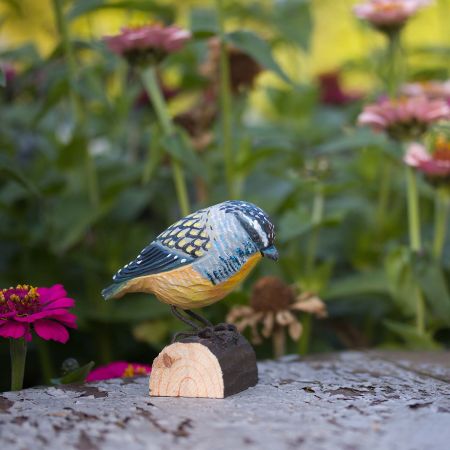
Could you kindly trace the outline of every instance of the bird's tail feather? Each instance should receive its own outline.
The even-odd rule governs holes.
[[[119,297],[123,287],[124,287],[124,283],[120,283],[116,284],[113,284],[109,286],[102,290],[101,294],[105,300],[109,300],[110,299]]]

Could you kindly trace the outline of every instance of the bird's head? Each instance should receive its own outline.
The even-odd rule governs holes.
[[[240,223],[242,227],[252,241],[257,247],[263,256],[276,261],[278,258],[278,252],[274,245],[275,233],[273,224],[266,213],[261,209],[255,205],[247,202],[239,201],[231,201],[226,202],[228,211],[233,213]]]

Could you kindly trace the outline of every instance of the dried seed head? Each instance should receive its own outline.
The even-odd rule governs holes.
[[[294,293],[291,287],[278,278],[273,276],[266,276],[256,282],[253,287],[250,303],[255,311],[279,311],[284,309],[288,309],[290,304],[294,301],[295,297]]]

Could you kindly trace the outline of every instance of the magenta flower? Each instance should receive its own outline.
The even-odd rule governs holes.
[[[137,27],[126,27],[122,29],[120,34],[112,36],[106,36],[104,40],[111,51],[126,58],[132,64],[155,64],[161,61],[167,54],[179,51],[191,37],[191,32],[174,26],[165,27],[159,24],[154,25],[145,25]]]
[[[123,378],[132,377],[140,375],[148,375],[151,371],[151,366],[141,364],[137,363],[131,363],[124,361],[117,361],[111,363],[107,365],[101,366],[95,369],[90,372],[86,379],[87,382],[99,381],[114,378]]]
[[[52,340],[63,343],[67,342],[69,335],[66,327],[76,328],[76,316],[68,311],[76,302],[72,299],[67,297],[67,293],[62,285],[55,285],[49,288],[37,288],[26,285],[19,285],[14,288],[0,290],[0,337],[17,339],[24,338],[30,342],[32,338],[31,330],[34,330],[38,336],[45,340]]]
[[[382,31],[396,30],[402,27],[411,16],[415,14],[418,10],[432,2],[429,0],[369,0],[365,3],[356,5],[353,9],[355,15],[359,18],[367,21],[376,28]]]
[[[450,180],[450,142],[441,136],[436,139],[433,150],[430,154],[423,145],[418,143],[413,143],[409,146],[406,154],[403,161],[408,165],[415,168],[424,174],[428,181],[434,184],[448,183]]]
[[[363,111],[358,118],[359,125],[367,125],[371,127],[376,131],[385,131],[393,138],[399,140],[414,140],[421,136],[428,128],[431,124],[440,120],[450,119],[450,107],[445,101],[439,100],[432,100],[422,96],[417,97],[394,99],[384,99],[376,103],[365,106]]]
[[[338,106],[350,103],[361,98],[361,95],[354,92],[348,92],[344,91],[341,85],[339,72],[335,71],[319,74],[317,78],[319,83],[320,100],[322,104],[333,105]]]

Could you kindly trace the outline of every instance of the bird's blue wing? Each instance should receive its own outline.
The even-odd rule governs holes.
[[[142,250],[136,259],[126,265],[113,276],[114,283],[122,283],[138,277],[169,271],[191,263],[195,259],[188,254],[164,246],[160,242],[154,241]]]

